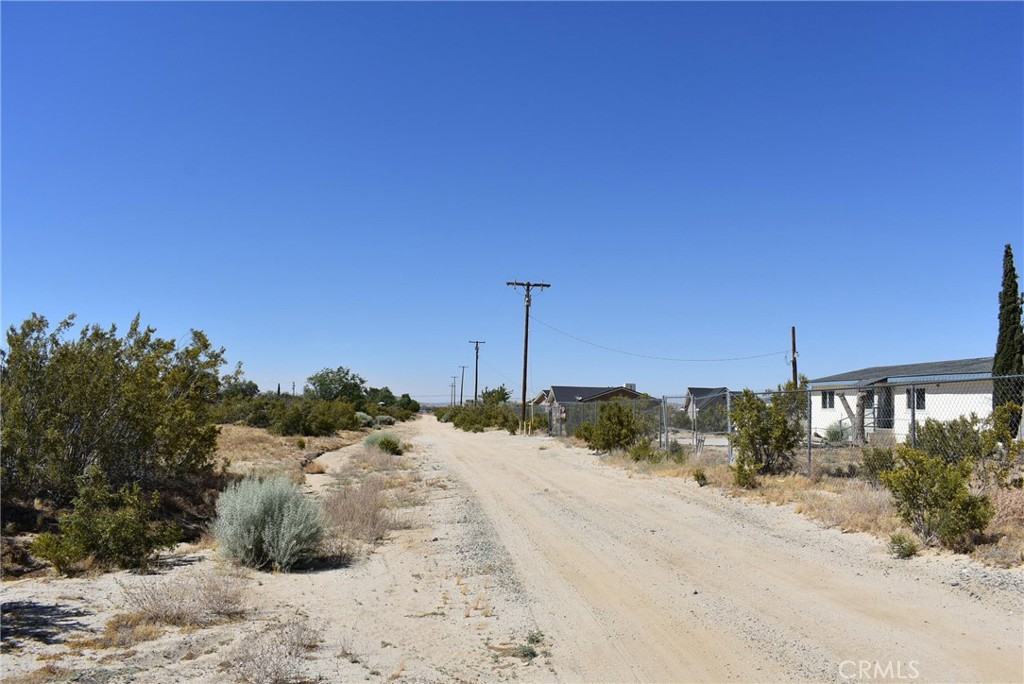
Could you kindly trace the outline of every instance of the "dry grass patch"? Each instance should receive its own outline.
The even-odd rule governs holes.
[[[5,684],[52,684],[76,681],[83,673],[79,672],[51,663],[47,663],[38,669],[26,674],[10,676],[4,676],[3,680]]]
[[[287,684],[302,680],[302,664],[307,653],[317,648],[321,640],[320,634],[322,630],[304,617],[297,616],[285,622],[271,625],[253,637],[245,638],[223,667],[240,681],[249,684]]]
[[[99,650],[115,648],[127,649],[145,641],[157,639],[164,633],[165,627],[149,621],[143,616],[137,613],[115,615],[106,622],[103,632],[99,636],[88,638],[76,638],[68,641],[68,646],[77,649],[92,649]]]
[[[388,508],[383,478],[371,477],[356,485],[347,485],[328,494],[325,499],[325,507],[328,519],[338,534],[347,538],[371,543],[381,540],[392,530],[397,529],[396,515]]]
[[[300,471],[302,462],[313,455],[335,450],[358,443],[366,433],[355,431],[342,431],[331,437],[305,437],[305,448],[299,448],[296,438],[273,435],[265,429],[230,424],[221,426],[217,442],[217,455],[230,460],[230,472],[246,475],[254,471]]]
[[[382,450],[374,446],[368,446],[352,455],[351,460],[352,465],[363,473],[384,473],[407,470],[411,467],[408,459],[400,455],[395,455]]]
[[[833,527],[846,531],[866,532],[884,538],[900,530],[901,526],[892,503],[891,496],[887,490],[875,487],[861,480],[833,480],[831,484],[836,491],[824,491],[820,489],[807,489],[800,494],[796,510],[828,527]]]
[[[308,475],[311,474],[322,474],[326,473],[326,467],[320,462],[316,460],[312,460],[303,467],[303,472]]]
[[[124,596],[126,607],[147,622],[178,627],[201,627],[235,619],[245,614],[246,608],[243,603],[243,583],[238,577],[221,574],[212,570],[184,574],[169,580],[148,578],[130,585],[118,582]]]
[[[1001,567],[1013,567],[1024,563],[1024,489],[1010,488],[999,488],[988,492],[995,513],[986,530],[990,543],[980,545],[974,549],[972,555],[983,562]]]

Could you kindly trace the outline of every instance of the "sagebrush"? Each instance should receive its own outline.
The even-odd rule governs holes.
[[[231,485],[222,493],[217,502],[217,518],[212,528],[222,554],[236,563],[257,569],[270,568],[279,571],[287,571],[297,564],[314,558],[324,532],[325,511],[319,501],[306,495],[291,480],[279,476],[262,479],[250,477]]]

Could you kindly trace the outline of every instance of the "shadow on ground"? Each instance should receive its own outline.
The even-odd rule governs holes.
[[[11,601],[3,604],[0,625],[0,648],[4,653],[21,648],[28,641],[34,641],[45,644],[56,644],[65,641],[68,632],[88,630],[88,626],[78,619],[90,615],[86,611],[64,606],[43,604],[33,601]]]

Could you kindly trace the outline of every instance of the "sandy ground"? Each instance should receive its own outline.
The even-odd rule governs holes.
[[[307,679],[331,682],[389,681],[670,682],[897,681],[1024,682],[1024,571],[991,569],[949,554],[928,553],[906,561],[893,559],[879,539],[821,528],[786,508],[747,502],[678,478],[641,477],[603,465],[596,456],[548,438],[462,433],[423,416],[395,429],[410,443],[424,505],[409,510],[409,525],[349,567],[284,575],[244,572],[250,614],[243,621],[192,630],[168,629],[161,637],[124,649],[91,650],[68,643],[97,632],[123,602],[117,582],[157,582],[219,566],[214,551],[182,553],[157,576],[141,577],[120,573],[89,579],[28,579],[4,583],[4,678],[33,672],[45,665],[66,668],[88,682],[231,682],[227,666],[241,645],[275,621],[306,614],[319,632],[321,642],[301,663]],[[307,478],[313,491],[323,491],[357,446],[320,456],[329,472]],[[520,657],[529,645],[536,658]]]

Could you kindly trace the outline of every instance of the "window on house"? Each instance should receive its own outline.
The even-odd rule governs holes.
[[[821,408],[826,409],[834,408],[835,400],[835,391],[822,391],[821,396]]]
[[[922,389],[906,389],[907,409],[924,410],[925,408],[925,389],[921,388]],[[912,407],[912,401],[914,402]]]

